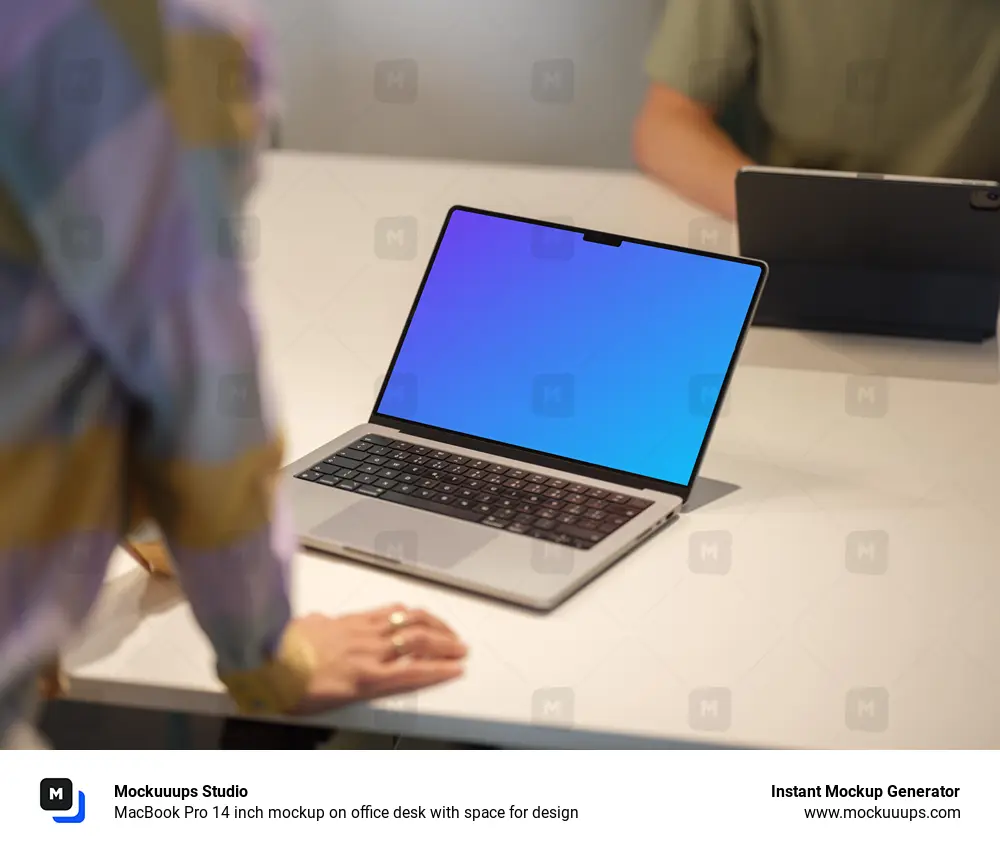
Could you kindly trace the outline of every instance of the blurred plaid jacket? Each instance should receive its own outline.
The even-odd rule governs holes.
[[[287,570],[294,543],[275,487],[282,441],[258,366],[258,342],[239,253],[240,214],[273,105],[261,29],[248,8],[232,0],[0,0],[0,739],[24,711],[34,691],[36,673],[80,626],[98,594],[113,548],[148,513],[162,530],[193,612],[215,647],[220,672],[255,670],[270,658],[290,617]]]

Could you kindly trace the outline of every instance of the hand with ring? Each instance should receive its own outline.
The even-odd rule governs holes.
[[[452,630],[437,618],[424,611],[396,605],[384,609],[334,618],[313,614],[296,620],[297,629],[309,641],[316,653],[318,662],[308,694],[299,708],[300,713],[313,713],[338,707],[352,702],[411,691],[461,677],[467,649]]]

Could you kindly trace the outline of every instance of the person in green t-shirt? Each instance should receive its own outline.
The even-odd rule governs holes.
[[[734,178],[738,169],[756,159],[764,164],[805,168],[993,180],[1000,179],[1000,0],[670,0],[645,64],[651,84],[635,126],[634,151],[639,166],[691,200],[727,218],[735,218]],[[742,92],[747,94],[764,132],[759,152],[733,140],[718,123]]]

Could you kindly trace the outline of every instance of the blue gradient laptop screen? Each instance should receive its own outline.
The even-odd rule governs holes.
[[[754,265],[626,242],[617,247],[584,240],[583,234],[455,209],[452,213],[377,410],[379,414],[682,485],[689,484],[762,272]]]

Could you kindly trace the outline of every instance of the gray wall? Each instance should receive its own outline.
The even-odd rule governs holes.
[[[663,0],[259,0],[276,37],[284,103],[282,146],[299,150],[442,157],[547,164],[630,167],[630,130],[645,87],[641,68],[644,51],[663,6]]]

